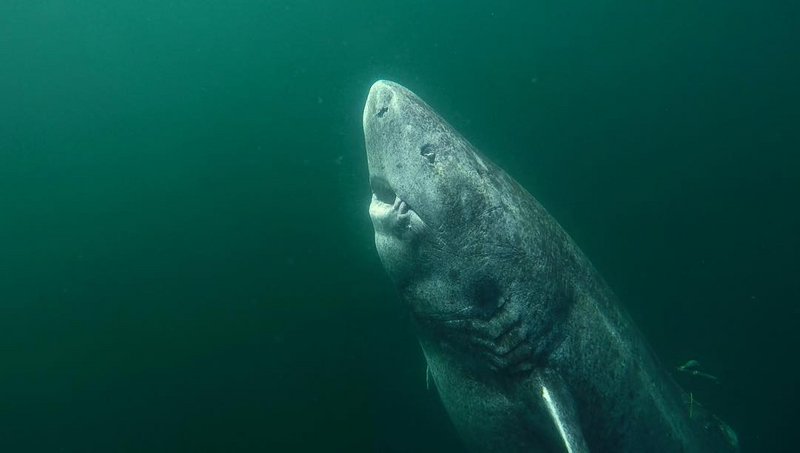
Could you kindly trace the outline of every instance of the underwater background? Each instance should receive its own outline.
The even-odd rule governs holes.
[[[744,452],[798,451],[800,311],[800,212],[800,6],[790,1],[401,1],[191,1],[5,0],[0,3],[0,451],[439,451],[463,450],[433,389],[426,390],[424,362],[412,329],[374,250],[360,112],[372,81],[391,78],[416,92],[543,203],[601,271],[660,357],[686,390],[737,430]],[[679,373],[675,367],[695,358],[719,383]]]

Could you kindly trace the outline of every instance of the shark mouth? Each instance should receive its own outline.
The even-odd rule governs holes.
[[[378,177],[372,177],[370,183],[373,193],[373,201],[380,205],[385,209],[387,208],[398,213],[400,215],[408,214],[412,209],[407,202],[401,199],[391,187],[385,179]]]
[[[377,199],[379,201],[386,204],[394,204],[397,195],[385,179],[373,176],[370,180],[370,184],[373,193]]]
[[[373,176],[369,179],[373,194],[369,211],[375,227],[377,231],[388,232],[392,232],[401,237],[404,233],[414,228],[414,225],[422,223],[416,213],[406,201],[400,198],[385,179]]]

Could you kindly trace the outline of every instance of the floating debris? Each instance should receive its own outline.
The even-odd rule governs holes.
[[[677,367],[677,370],[691,375],[708,379],[717,382],[719,381],[717,377],[705,372],[700,370],[700,362],[696,360],[692,359],[687,361],[686,363]]]

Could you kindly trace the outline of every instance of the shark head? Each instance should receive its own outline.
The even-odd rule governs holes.
[[[421,99],[404,87],[390,81],[377,81],[371,87],[363,114],[363,124],[371,186],[373,194],[369,210],[374,227],[377,251],[385,268],[414,315],[421,319],[453,320],[478,318],[489,319],[506,303],[520,296],[518,282],[525,281],[537,271],[529,266],[537,262],[534,256],[547,248],[535,243],[538,237],[535,213],[544,213],[534,199],[512,179],[478,152],[473,146]]]

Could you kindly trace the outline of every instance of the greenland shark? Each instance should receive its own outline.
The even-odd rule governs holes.
[[[738,452],[736,433],[679,387],[661,365],[606,283],[564,230],[524,188],[484,156],[422,100],[406,88],[389,81],[377,81],[371,87],[362,117],[372,197],[369,212],[374,226],[377,251],[385,269],[411,315],[434,385],[466,448],[478,452]]]

